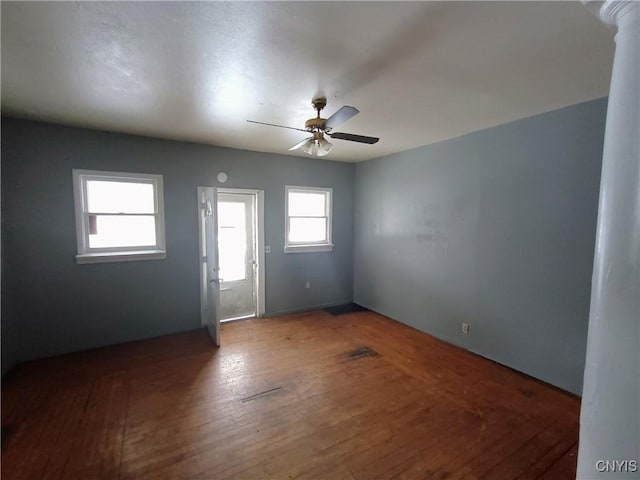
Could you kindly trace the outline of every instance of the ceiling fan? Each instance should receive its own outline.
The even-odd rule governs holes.
[[[296,130],[313,134],[288,149],[292,151],[302,147],[304,152],[314,156],[325,156],[331,151],[332,145],[325,137],[326,136],[336,139],[344,140],[368,144],[374,144],[378,142],[379,138],[331,131],[336,127],[359,113],[359,110],[351,106],[343,106],[327,119],[320,117],[320,112],[326,105],[327,101],[325,97],[319,97],[312,100],[312,106],[317,112],[317,116],[306,121],[304,129],[250,120],[246,122]]]

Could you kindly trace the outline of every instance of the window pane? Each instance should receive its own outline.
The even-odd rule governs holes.
[[[327,242],[327,234],[326,230],[327,220],[326,218],[290,218],[289,239],[290,242]]]
[[[141,247],[145,246],[154,247],[156,243],[155,217],[151,215],[147,216],[143,215],[130,216],[124,215],[99,215],[95,217],[95,233],[89,235],[89,248],[127,247]]]
[[[153,184],[148,183],[144,183],[105,181],[101,181],[87,180],[87,191],[88,211],[99,213],[146,213],[151,214],[155,213],[154,192]]]
[[[289,212],[289,216],[317,216],[321,217],[326,215],[325,206],[326,208],[326,195],[323,193],[307,193],[289,192],[288,204]]]
[[[219,275],[224,282],[244,280],[246,277],[246,271],[247,267],[246,262],[247,240],[245,209],[244,203],[232,202],[218,202],[218,239],[219,261],[220,270]]]

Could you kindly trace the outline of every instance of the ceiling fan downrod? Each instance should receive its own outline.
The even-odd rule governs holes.
[[[320,113],[322,109],[326,106],[326,97],[319,97],[312,100],[312,105],[317,112],[317,117],[310,119],[305,122],[305,129],[312,133],[317,132],[328,132],[329,130],[325,125],[326,119],[320,117]]]

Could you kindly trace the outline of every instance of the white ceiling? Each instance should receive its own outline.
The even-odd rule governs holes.
[[[333,140],[334,149],[325,159],[359,162],[607,95],[614,48],[613,31],[606,28],[579,2],[162,2],[71,2],[15,3],[2,1],[2,110],[7,114],[74,125],[269,152],[288,153],[286,149],[306,136],[303,132],[249,124],[247,119],[300,127],[314,114],[309,101],[319,93],[328,97],[324,118],[345,104],[357,107],[362,112],[335,130],[382,138],[376,146]]]

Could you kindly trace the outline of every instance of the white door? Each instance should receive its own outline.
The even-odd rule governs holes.
[[[207,327],[216,345],[220,346],[219,285],[219,273],[217,242],[217,206],[216,189],[212,187],[198,187],[200,257],[201,299],[201,323]]]
[[[247,318],[256,316],[257,307],[256,282],[257,259],[256,216],[256,194],[219,192],[217,196],[218,245],[220,300],[218,312],[221,321]]]

